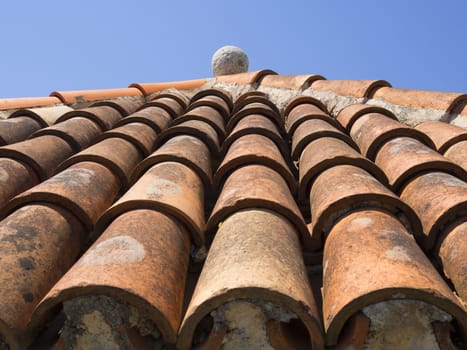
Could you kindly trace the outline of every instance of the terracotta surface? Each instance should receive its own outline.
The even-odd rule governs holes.
[[[170,88],[174,88],[180,90],[192,89],[200,87],[208,81],[205,79],[197,79],[195,80],[191,80],[171,82],[149,83],[133,83],[128,87],[133,87],[138,89],[146,96],[159,91],[165,90]]]
[[[156,131],[150,126],[144,123],[136,122],[125,124],[124,125],[107,131],[99,136],[98,140],[102,140],[108,138],[112,138],[114,137],[121,138],[133,144],[142,154],[145,157],[149,155],[152,152],[157,135]]]
[[[217,82],[235,84],[241,85],[246,84],[251,84],[260,83],[263,78],[268,75],[276,75],[277,73],[273,71],[268,69],[263,69],[265,70],[260,70],[256,71],[229,75],[218,76],[215,78]]]
[[[316,179],[311,189],[310,196],[311,212],[313,220],[313,231],[312,236],[314,240],[323,241],[331,229],[339,220],[350,212],[364,209],[381,208],[396,214],[407,228],[415,235],[421,236],[421,223],[412,209],[366,171],[360,168],[349,165],[337,165],[321,173]]]
[[[278,172],[284,179],[287,183],[291,192],[295,193],[297,189],[296,179],[281,154],[279,150],[272,140],[264,136],[260,135],[250,134],[239,138],[232,143],[227,152],[223,160],[217,169],[214,179],[215,187],[218,189],[228,176],[231,173],[236,169],[243,166],[251,164],[259,164],[267,166]]]
[[[27,326],[34,308],[53,285],[66,271],[74,262],[81,250],[84,236],[84,229],[78,220],[60,207],[39,202],[19,208],[9,216],[0,222],[1,237],[0,242],[0,248],[2,252],[0,282],[0,289],[2,296],[0,303],[0,333],[12,349],[26,349],[35,334]]]
[[[190,135],[196,137],[200,139],[208,145],[213,156],[216,157],[219,155],[220,149],[220,142],[217,135],[216,131],[208,123],[198,120],[189,120],[177,125],[175,125],[163,131],[159,136],[156,141],[156,147],[158,147],[164,143],[171,138],[178,135]]]
[[[344,350],[363,349],[364,346],[369,334],[370,328],[371,320],[362,313],[364,312],[356,312],[347,322],[343,329],[342,329],[338,344],[332,347],[327,347],[331,350]]]
[[[289,219],[295,226],[299,232],[304,249],[309,250],[312,244],[310,240],[309,232],[307,228],[301,213],[285,181],[280,174],[268,167],[261,165],[248,165],[237,169],[227,178],[209,219],[207,225],[206,231],[210,234],[214,233],[220,223],[224,221],[228,216],[242,209],[261,208],[273,210]]]
[[[50,94],[51,97],[56,97],[66,104],[70,104],[93,101],[104,99],[109,99],[127,96],[140,96],[141,92],[135,88],[122,88],[120,89],[112,89],[90,90],[63,91],[55,91]]]
[[[308,88],[314,81],[326,79],[322,76],[317,74],[312,74],[310,75],[268,75],[264,77],[261,81],[260,85],[269,87],[282,88],[296,90],[302,90]]]
[[[445,275],[453,282],[458,295],[462,298],[463,302],[467,305],[467,256],[465,253],[467,250],[467,222],[463,222],[450,231],[442,243],[439,252],[439,256],[442,262]]]
[[[158,133],[167,128],[172,119],[169,113],[163,109],[159,107],[148,107],[132,114],[127,117],[123,118],[115,125],[116,127],[136,122],[145,124],[151,127]]]
[[[199,139],[195,137],[187,135],[179,135],[170,139],[149,156],[139,163],[135,169],[132,176],[132,183],[136,182],[146,171],[156,164],[164,162],[178,162],[187,166],[197,173],[204,184],[206,189],[210,189],[212,181],[212,173],[210,152],[206,144]]]
[[[459,218],[467,217],[467,183],[449,174],[442,172],[431,172],[417,177],[408,184],[401,193],[401,199],[413,208],[422,222],[424,232],[426,236],[422,238],[423,246],[427,249],[432,249],[447,227],[452,223]]]
[[[2,208],[7,202],[9,200],[16,195],[39,183],[39,179],[35,172],[32,169],[22,162],[7,158],[0,158],[0,208]]]
[[[443,122],[435,121],[431,122],[426,122],[419,124],[414,128],[428,135],[435,145],[437,150],[442,154],[453,145],[461,141],[467,141],[467,130],[463,128],[452,125]]]
[[[295,227],[283,217],[271,211],[255,209],[237,212],[226,219],[218,229],[182,324],[177,344],[180,349],[190,349],[197,324],[212,311],[227,302],[234,300],[262,300],[276,303],[293,312],[303,323],[308,332],[309,344],[315,349],[324,349],[318,311],[309,284],[300,252],[300,245]]]
[[[319,119],[323,120],[327,122],[333,126],[338,129],[343,130],[340,124],[333,118],[328,114],[324,112],[316,106],[312,104],[308,103],[304,103],[297,106],[293,108],[287,117],[286,124],[286,130],[288,134],[293,134],[298,126],[303,122],[307,120],[315,119]]]
[[[91,162],[83,162],[71,166],[65,170],[49,179],[15,197],[5,206],[1,212],[1,217],[4,217],[14,211],[28,204],[40,202],[53,204],[68,210],[80,219],[87,231],[92,230],[97,220],[100,216],[111,204],[117,195],[120,185],[118,178],[112,174],[112,172],[105,167],[99,164]],[[92,196],[88,195],[92,192]]]
[[[239,105],[237,104],[243,103],[244,100],[249,99],[255,97],[263,97],[267,99],[268,98],[266,93],[261,91],[255,90],[251,90],[243,93],[235,99],[234,104],[234,106]]]
[[[278,130],[276,124],[267,117],[260,114],[252,114],[244,117],[240,120],[238,122],[225,140],[222,145],[222,152],[225,153],[233,142],[240,137],[251,134],[256,134],[266,136],[274,142],[281,152],[284,157],[290,157],[290,151],[286,140]]]
[[[200,105],[205,105],[212,106],[215,108],[219,108],[219,110],[223,115],[227,119],[233,109],[233,105],[232,98],[231,94],[227,91],[222,89],[216,88],[202,90],[195,94],[191,99],[189,108],[196,107]]]
[[[0,157],[8,158],[17,160],[27,164],[30,168],[34,170],[41,181],[46,179],[52,175],[59,164],[71,155],[73,151],[70,145],[60,137],[50,135],[46,135],[5,146],[0,147]]]
[[[40,129],[43,126],[35,120],[28,117],[19,117],[11,119],[0,120],[0,146],[6,145],[22,141],[26,139],[30,135],[34,132]]]
[[[281,116],[275,112],[269,107],[262,103],[256,102],[247,105],[231,116],[227,124],[227,131],[230,132],[236,125],[241,119],[249,115],[256,114],[264,115],[274,122],[279,131],[283,134],[285,133],[284,128],[284,123]]]
[[[186,95],[179,91],[175,89],[168,89],[168,90],[157,92],[149,96],[148,96],[147,100],[151,101],[162,98],[169,98],[173,99],[178,102],[183,109],[186,109],[189,103],[189,99]]]
[[[390,184],[396,193],[401,191],[405,185],[418,174],[429,171],[444,171],[452,174],[467,182],[467,172],[456,164],[451,162],[446,158],[426,146],[419,141],[408,137],[399,137],[390,140],[381,147],[375,159],[375,163],[383,170],[388,178]]]
[[[321,137],[311,142],[304,148],[299,161],[299,199],[302,203],[308,201],[310,190],[317,176],[326,170],[337,165],[352,165],[365,170],[383,184],[387,184],[387,179],[384,173],[372,162],[356,151],[342,140],[332,137]]]
[[[339,113],[337,117],[338,122],[349,132],[356,121],[362,116],[369,113],[376,113],[381,114],[393,120],[398,121],[397,117],[390,111],[384,108],[380,107],[363,104],[354,104],[346,107],[342,109]]]
[[[289,118],[292,111],[294,109],[300,105],[304,104],[308,104],[316,106],[318,109],[326,113],[328,112],[325,104],[316,98],[310,96],[300,95],[301,96],[294,97],[290,99],[284,109],[283,115],[287,118]]]
[[[10,115],[9,118],[14,118],[27,116],[35,120],[40,123],[44,128],[55,123],[58,119],[60,117],[64,114],[73,111],[73,108],[66,106],[54,106],[52,107],[33,108],[27,109],[22,109],[18,110]]]
[[[388,87],[384,87],[379,89],[373,94],[373,98],[378,99],[382,99],[388,102],[414,108],[420,108],[442,110],[449,113],[454,111],[464,105],[467,101],[467,94],[430,91],[414,90]]]
[[[138,209],[151,209],[174,217],[186,226],[195,244],[203,247],[204,241],[204,228],[205,224],[204,213],[204,194],[203,185],[197,174],[190,168],[180,163],[174,162],[164,162],[155,165],[151,168],[103,215],[99,223],[99,228],[106,227],[113,219],[126,212]]]
[[[217,109],[209,106],[200,106],[189,110],[184,114],[176,118],[172,121],[171,126],[180,124],[186,121],[193,120],[200,120],[205,122],[209,124],[216,132],[219,140],[224,140],[226,133],[225,128],[224,119]]]
[[[239,97],[235,102],[232,114],[235,114],[243,109],[261,108],[269,110],[276,114],[281,115],[281,114],[277,106],[265,95],[264,96],[251,94],[251,92],[246,92],[247,97],[241,98]]]
[[[122,190],[125,190],[129,184],[131,174],[136,166],[143,158],[142,154],[135,145],[121,138],[112,137],[112,138],[105,139],[69,158],[61,164],[57,170],[57,172],[64,170],[74,164],[81,162],[94,162],[102,165],[108,168],[120,181]]]
[[[438,307],[456,318],[461,329],[465,332],[467,323],[465,311],[428,259],[420,249],[411,235],[397,219],[391,215],[380,211],[366,210],[350,214],[337,223],[328,236],[324,250],[323,303],[323,314],[327,345],[335,345],[346,321],[353,315],[366,306],[388,300],[401,299],[419,300]]]
[[[70,112],[66,113],[56,120],[56,124],[72,118],[77,117],[81,117],[89,119],[99,125],[102,130],[105,131],[114,127],[118,122],[121,118],[121,114],[115,109],[111,107],[107,106],[101,106],[97,107],[92,107],[80,109]]]
[[[292,159],[296,160],[299,159],[302,152],[306,145],[315,140],[322,137],[333,137],[342,140],[354,148],[358,149],[353,140],[347,135],[323,120],[319,119],[312,119],[303,122],[299,125],[293,134],[291,148]]]
[[[182,114],[185,109],[182,104],[181,104],[176,100],[172,98],[168,97],[162,97],[153,100],[144,104],[141,108],[142,109],[149,107],[159,107],[165,110],[171,115],[172,119],[175,118],[181,114]]]
[[[319,91],[331,91],[339,95],[348,96],[352,96],[358,98],[368,97],[372,97],[380,88],[384,87],[391,86],[387,81],[381,80],[317,80],[311,85],[311,89]]]
[[[406,137],[415,139],[435,150],[435,144],[424,133],[393,120],[382,114],[376,113],[367,113],[356,120],[351,129],[350,135],[355,142],[359,147],[362,154],[369,159],[374,160],[379,150],[383,144],[392,139],[398,137]]]
[[[144,99],[132,99],[134,100],[126,99],[114,99],[112,100],[105,100],[96,102],[90,105],[90,107],[99,106],[109,106],[119,111],[122,117],[125,117],[135,112],[139,108],[143,105]]]
[[[35,323],[43,322],[56,305],[78,296],[95,295],[106,295],[126,302],[135,307],[144,318],[152,320],[167,342],[175,343],[177,333],[182,317],[182,306],[190,249],[189,235],[176,220],[152,210],[137,210],[122,214],[116,218],[84,255],[50,291],[37,308],[34,314]]]
[[[78,152],[96,141],[96,137],[102,133],[101,128],[96,123],[89,119],[81,117],[75,117],[49,127],[40,129],[32,134],[30,138],[47,135],[53,135],[59,137],[68,143],[72,147],[74,152]]]
[[[467,141],[462,141],[460,142],[459,142],[447,149],[444,155],[447,158],[451,161],[457,164],[467,171]]]
[[[4,98],[0,99],[0,110],[4,110],[22,108],[37,107],[44,106],[48,106],[57,104],[61,104],[60,98],[52,97],[26,97],[24,98]]]

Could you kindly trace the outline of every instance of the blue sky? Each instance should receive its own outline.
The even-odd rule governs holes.
[[[214,1],[108,1],[100,0],[64,1],[25,1],[4,1],[1,5],[0,97],[46,96],[53,90],[91,89],[125,87],[134,82],[176,81],[211,76],[210,63],[212,54],[220,47],[228,44],[242,47],[250,57],[250,70],[269,68],[283,74],[319,73],[330,79],[386,79],[395,87],[444,91],[467,92],[467,0],[428,1],[408,0],[377,1],[363,0],[253,1]]]

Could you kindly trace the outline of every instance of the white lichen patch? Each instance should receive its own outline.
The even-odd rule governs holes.
[[[138,241],[132,237],[127,235],[122,235],[120,236],[113,237],[99,243],[96,246],[89,250],[89,253],[82,258],[79,263],[81,265],[98,265],[117,264],[134,263],[142,261],[145,255],[145,250],[143,245]]]
[[[64,311],[67,317],[62,330],[62,334],[65,344],[66,349],[108,350],[121,349],[135,349],[134,345],[128,336],[128,331],[135,328],[141,337],[146,337],[145,341],[152,349],[163,349],[164,343],[158,329],[152,320],[145,317],[134,307],[124,302],[105,296],[99,296],[91,295],[89,296],[78,297],[64,302]]]
[[[387,250],[386,250],[384,254],[385,258],[396,261],[409,262],[411,262],[412,258],[411,260],[410,254],[406,249],[405,247],[396,245],[391,248]]]
[[[284,322],[290,322],[291,319],[297,319],[296,315],[288,310],[277,304],[258,300],[241,300],[229,302],[223,305],[211,313],[214,321],[214,327],[224,326],[226,331],[222,344],[222,350],[249,349],[258,349],[273,350],[268,338],[266,326],[268,321],[272,319]]]
[[[149,184],[147,190],[147,194],[154,198],[169,195],[174,195],[178,194],[182,191],[180,186],[174,182],[167,179],[161,178],[156,178]]]
[[[439,349],[432,327],[431,323],[435,321],[448,322],[452,320],[451,316],[437,307],[421,301],[411,300],[390,300],[365,307],[362,311],[371,321],[369,335],[363,349],[372,350],[397,350],[401,349],[414,350],[432,350]]]

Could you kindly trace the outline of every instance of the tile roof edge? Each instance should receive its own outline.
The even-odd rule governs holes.
[[[24,108],[40,107],[57,105],[61,105],[62,101],[58,97],[52,96],[46,97],[30,97],[10,98],[6,98],[0,99],[0,110],[6,110]]]
[[[55,97],[59,99],[66,104],[70,104],[95,101],[105,99],[109,99],[121,97],[141,96],[142,95],[141,91],[137,89],[132,87],[133,88],[115,88],[109,89],[81,90],[59,91],[54,91],[50,93],[50,97]]]

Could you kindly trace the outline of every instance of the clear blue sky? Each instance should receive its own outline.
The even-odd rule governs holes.
[[[444,91],[467,92],[467,0],[423,1],[419,0],[363,1],[336,0],[270,1],[241,0],[175,1],[84,0],[80,1],[19,0],[1,2],[0,97],[45,96],[54,90],[65,90],[125,87],[134,82],[176,81],[211,76],[210,64],[211,56],[220,47],[228,44],[242,47],[249,54],[250,70],[269,68],[283,74],[319,73],[330,79],[386,79],[395,87]]]

